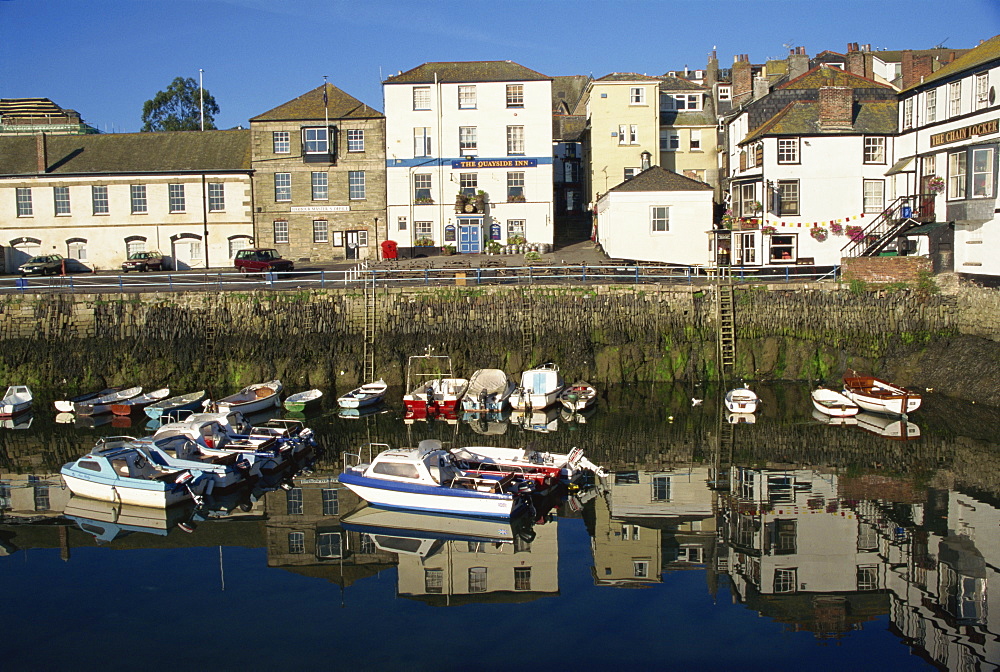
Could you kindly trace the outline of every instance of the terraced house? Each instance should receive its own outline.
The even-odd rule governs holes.
[[[254,212],[257,246],[276,248],[284,257],[298,261],[325,261],[378,258],[379,227],[386,222],[384,154],[385,115],[328,83],[319,87],[250,120],[255,175]]]
[[[33,255],[56,254],[78,260],[94,270],[116,269],[133,251],[161,251],[167,266],[178,270],[230,265],[236,251],[253,244],[253,228],[249,130],[225,131],[66,135],[38,134],[0,137],[0,243],[4,250],[4,270],[9,273]]]

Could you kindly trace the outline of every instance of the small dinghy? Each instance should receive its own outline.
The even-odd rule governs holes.
[[[169,416],[176,417],[185,412],[193,412],[203,407],[203,403],[207,397],[205,389],[198,391],[161,400],[146,406],[144,410],[147,416],[152,419],[156,419],[162,416]]]
[[[820,412],[826,415],[837,417],[847,417],[855,415],[859,412],[859,407],[853,401],[837,391],[820,387],[811,392],[811,397],[814,407]]]
[[[593,405],[597,400],[597,391],[592,385],[584,381],[579,381],[568,386],[561,391],[558,396],[558,400],[562,406],[571,411],[581,411]]]
[[[113,414],[120,416],[129,416],[133,413],[143,409],[155,402],[166,399],[170,394],[169,388],[162,388],[152,392],[146,393],[111,405],[111,410]]]
[[[283,403],[286,410],[296,412],[302,412],[318,405],[323,395],[322,391],[318,389],[312,389],[290,395]]]
[[[759,401],[758,396],[744,384],[742,387],[733,389],[727,392],[725,396],[725,406],[731,413],[738,414],[751,414],[756,412]]]
[[[263,383],[257,383],[246,386],[236,393],[222,398],[214,402],[206,402],[205,407],[211,412],[222,412],[239,411],[245,415],[262,411],[274,407],[280,406],[280,395],[283,389],[282,384],[278,379]]]
[[[338,398],[338,404],[341,408],[348,409],[356,409],[375,405],[383,401],[388,386],[383,379],[379,379],[378,381],[367,383],[349,392]]]
[[[86,416],[99,415],[110,412],[112,405],[136,397],[142,393],[142,386],[137,386],[118,391],[80,403],[74,403],[73,410],[79,416]]]
[[[32,407],[33,396],[31,390],[26,386],[17,385],[8,387],[6,393],[0,403],[0,417],[10,417],[27,411]]]

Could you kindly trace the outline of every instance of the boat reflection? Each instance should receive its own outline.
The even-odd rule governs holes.
[[[529,411],[516,411],[512,413],[511,418],[512,423],[519,426],[524,430],[542,433],[556,432],[559,428],[559,408],[555,406],[551,406],[545,409]]]
[[[826,414],[814,409],[812,412],[812,417],[818,422],[828,425],[857,425],[858,423],[856,416],[835,416]]]
[[[592,405],[580,410],[574,411],[564,408],[560,408],[560,418],[564,423],[571,424],[585,424],[598,412],[598,405]]]
[[[34,412],[30,410],[28,412],[24,412],[17,415],[0,418],[0,428],[15,430],[24,430],[30,428],[34,419]]]
[[[345,419],[357,419],[386,412],[386,409],[378,405],[355,408],[339,408],[337,412],[338,417]],[[293,417],[292,413],[288,412],[285,417]]]
[[[502,411],[468,412],[464,412],[461,419],[476,433],[482,435],[502,435],[506,433],[510,423],[511,410],[507,409]]]
[[[858,426],[867,432],[890,439],[904,441],[920,438],[920,427],[903,416],[888,416],[876,413],[861,411],[856,416]]]

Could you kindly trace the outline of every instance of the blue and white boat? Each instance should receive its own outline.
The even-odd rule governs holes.
[[[366,463],[360,463],[360,453],[354,456],[360,464],[345,468],[339,478],[340,482],[374,506],[392,509],[402,509],[490,518],[509,518],[529,506],[532,484],[518,477],[514,473],[482,474],[468,473],[461,468],[451,453],[443,449],[440,441],[430,439],[422,441],[416,449],[393,449],[383,444],[369,444],[369,455],[373,447],[384,448],[377,456]]]
[[[177,470],[184,469],[201,472],[212,481],[211,487],[206,490],[206,494],[216,491],[227,490],[241,485],[249,478],[256,475],[254,468],[256,457],[234,451],[229,451],[219,454],[210,454],[203,451],[197,443],[184,436],[176,435],[163,437],[149,437],[138,439],[129,439],[129,437],[112,437],[106,440],[129,440],[137,447],[144,451],[155,465],[164,470]]]
[[[565,386],[564,381],[557,365],[553,363],[545,363],[540,366],[524,371],[521,377],[520,384],[511,395],[510,401],[514,409],[518,411],[546,409],[557,401],[558,396]]]
[[[187,412],[193,412],[202,408],[207,396],[205,389],[194,392],[176,396],[161,400],[145,407],[144,411],[147,416],[152,419],[160,418],[161,416],[168,415],[176,417]]]
[[[384,380],[380,379],[378,381],[367,383],[359,387],[354,389],[338,398],[338,405],[342,408],[362,408],[376,405],[382,402],[387,390],[387,385]]]
[[[150,460],[148,454],[131,440],[112,440],[101,442],[88,454],[61,467],[61,474],[69,490],[75,495],[115,503],[162,508],[190,500],[200,501],[200,497],[212,487],[213,479],[200,470],[179,468],[173,469],[159,467]]]

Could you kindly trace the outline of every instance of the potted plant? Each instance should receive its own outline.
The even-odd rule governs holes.
[[[490,241],[486,246],[486,250],[487,254],[492,255],[496,255],[501,253],[502,247],[499,242],[495,241]]]
[[[761,227],[762,234],[769,235],[775,234],[777,230],[776,226],[772,225],[765,225]]]
[[[943,178],[939,176],[935,176],[928,180],[927,185],[928,190],[933,194],[938,194],[944,191],[945,187],[945,182]]]
[[[762,204],[758,201],[752,201],[748,206],[751,214],[755,215],[761,212],[762,208]]]
[[[455,208],[455,213],[461,213],[465,211],[465,207],[468,203],[469,198],[464,192],[460,192],[456,195]]]
[[[414,199],[414,204],[433,204],[434,202],[433,197],[418,197]]]
[[[482,190],[478,190],[474,198],[474,202],[477,213],[485,213],[486,197],[486,193]]]
[[[854,242],[859,242],[864,239],[863,231],[862,227],[857,225],[848,225],[845,230],[846,235]]]
[[[509,195],[507,201],[513,203],[521,203],[526,202],[526,197],[522,194]]]
[[[430,247],[434,246],[434,242],[431,238],[425,237],[419,237],[414,242],[414,247]]]
[[[448,256],[454,255],[456,253],[456,249],[455,245],[451,244],[447,244],[442,246],[441,250],[443,255]]]
[[[825,228],[818,226],[814,226],[810,231],[810,235],[815,239],[820,242],[822,242],[826,240],[829,234],[829,233]]]
[[[518,234],[515,234],[508,237],[508,243],[511,245],[520,245],[525,244],[526,240],[523,236]]]
[[[541,255],[538,251],[532,250],[525,253],[525,262],[532,262],[537,261],[541,259]]]
[[[837,222],[833,222],[829,227],[830,232],[835,235],[841,235],[844,233],[844,229],[843,225]]]

